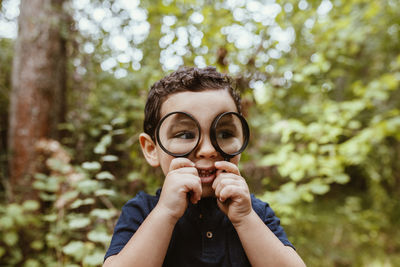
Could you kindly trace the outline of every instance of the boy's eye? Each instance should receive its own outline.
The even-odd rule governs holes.
[[[220,139],[226,139],[234,137],[234,134],[230,131],[220,131],[219,133],[218,131],[217,138]]]
[[[180,132],[176,134],[175,133],[174,138],[185,139],[193,139],[195,138],[195,134],[191,132]]]

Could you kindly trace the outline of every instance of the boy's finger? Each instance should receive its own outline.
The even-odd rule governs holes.
[[[218,199],[220,202],[224,202],[228,199],[231,198],[231,199],[241,195],[242,191],[242,189],[238,186],[234,185],[230,185],[223,188],[220,193]]]
[[[193,179],[189,180],[191,181],[186,184],[187,189],[189,190],[188,194],[190,197],[190,201],[194,204],[198,202],[201,198],[202,192],[201,181],[199,177],[197,176],[193,176]]]
[[[169,167],[169,171],[170,171],[185,167],[193,167],[196,165],[193,162],[186,158],[176,158],[172,160],[170,165]]]
[[[201,199],[202,191],[201,184],[198,184],[200,185],[194,187],[191,194],[190,199],[193,204],[195,204]]]
[[[221,192],[225,187],[232,186],[242,187],[244,182],[236,179],[231,178],[227,178],[222,180],[221,180],[216,183],[218,184],[213,185],[215,193],[216,196],[219,197]]]
[[[240,175],[240,172],[237,166],[234,164],[230,162],[226,161],[217,161],[219,162],[215,162],[215,165],[216,169],[221,170],[226,172],[231,173],[238,175]]]
[[[172,172],[182,174],[191,174],[197,176],[198,176],[198,170],[194,167],[182,167],[180,168],[179,168],[175,170],[171,171]]]
[[[212,187],[215,191],[216,189],[216,188],[221,182],[227,180],[225,179],[231,180],[229,179],[240,181],[246,183],[244,178],[241,176],[233,173],[225,172],[222,170],[218,170],[216,173],[216,177],[214,181],[213,182]]]

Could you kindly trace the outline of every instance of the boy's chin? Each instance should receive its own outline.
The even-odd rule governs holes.
[[[206,186],[203,185],[202,188],[202,198],[213,197],[215,197],[215,193],[212,187],[210,186],[212,185]]]

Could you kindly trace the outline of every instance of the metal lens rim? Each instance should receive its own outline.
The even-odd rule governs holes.
[[[156,138],[157,142],[163,151],[172,156],[177,157],[185,157],[189,155],[198,145],[200,141],[201,137],[201,129],[199,124],[197,120],[190,114],[186,112],[180,111],[177,111],[166,114],[162,119],[161,119],[157,125],[156,130]],[[195,122],[198,129],[199,135],[196,145],[193,148],[193,149],[186,153],[173,153],[166,149],[163,145],[160,139],[159,131],[162,124],[168,117],[178,113],[181,114],[183,114],[187,116],[193,120]]]
[[[211,126],[210,131],[210,137],[212,144],[217,151],[228,161],[235,156],[243,152],[247,146],[249,142],[250,132],[248,124],[244,117],[240,114],[236,112],[226,112],[219,114],[214,120]],[[242,147],[236,152],[231,154],[229,154],[222,150],[218,144],[216,134],[216,128],[219,121],[222,117],[229,114],[233,114],[237,116],[240,120],[242,124],[243,128],[244,140]]]

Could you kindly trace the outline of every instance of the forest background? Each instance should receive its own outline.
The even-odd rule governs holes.
[[[103,0],[21,0],[2,0],[0,7],[0,266],[101,266],[121,206],[141,189],[151,193],[162,184],[162,174],[145,163],[138,146],[138,134],[142,132],[143,110],[147,91],[151,84],[182,65],[215,66],[221,71],[230,73],[243,96],[244,111],[251,128],[251,143],[242,156],[241,171],[255,195],[269,202],[279,217],[289,237],[308,266],[400,266],[400,2],[396,0],[275,0]]]

